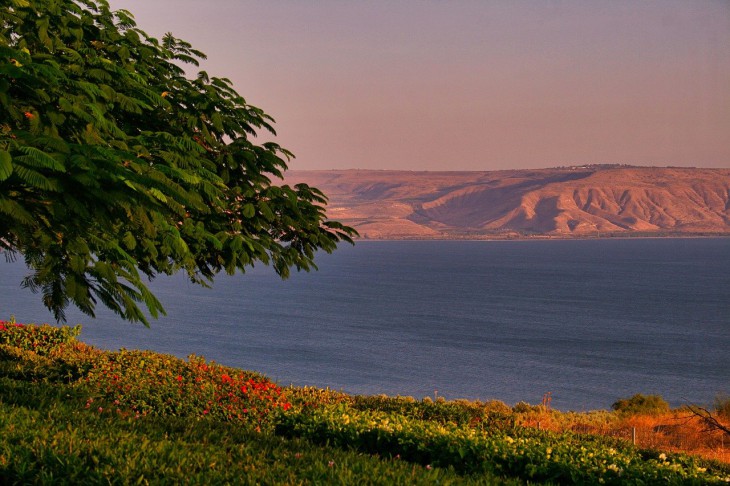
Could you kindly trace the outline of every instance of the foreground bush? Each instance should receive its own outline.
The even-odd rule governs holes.
[[[674,455],[646,452],[605,439],[517,428],[510,432],[495,430],[488,432],[463,426],[410,419],[401,415],[375,411],[360,411],[340,405],[283,416],[277,427],[277,432],[292,437],[306,438],[317,443],[333,445],[394,457],[398,457],[421,464],[453,468],[466,474],[485,473],[514,476],[537,481],[551,481],[587,484],[719,484],[730,481],[726,470],[710,471],[695,458],[684,455]]]
[[[250,423],[259,426],[265,424],[272,413],[289,409],[291,406],[281,388],[260,374],[229,368],[191,355],[187,361],[173,356],[147,351],[132,351],[104,352],[74,340],[80,331],[80,325],[74,328],[30,325],[3,322],[0,331],[0,356],[6,359],[5,372],[17,376],[63,380],[86,395],[85,408],[100,412],[109,411],[123,415],[141,416],[150,414],[189,417],[213,417],[217,419]]]
[[[61,327],[55,327],[48,325],[25,325],[16,323],[14,317],[9,321],[4,321],[0,320],[0,345],[6,345],[20,348],[32,351],[40,355],[46,355],[56,350],[62,345],[70,343],[74,341],[81,331],[81,326],[69,327],[65,326]]]
[[[308,387],[282,389],[261,375],[226,367],[192,355],[188,360],[148,351],[106,352],[76,341],[77,329],[24,325],[11,322],[0,327],[0,483],[147,483],[151,482],[324,483],[422,484],[449,483],[511,484],[532,481],[593,484],[710,484],[730,481],[730,468],[687,456],[640,450],[620,440],[531,429],[520,425],[525,419],[501,402],[453,401],[380,396],[365,397]],[[570,415],[531,406],[524,413],[539,420],[567,420]],[[596,424],[618,414],[606,412],[590,417]],[[304,457],[314,459],[315,464],[297,462]]]
[[[421,400],[416,400],[411,397],[390,397],[383,395],[375,396],[355,396],[352,407],[359,410],[377,410],[399,414],[409,418],[445,423],[452,423],[460,425],[483,428],[488,427],[510,427],[514,425],[514,418],[509,407],[502,402],[496,400],[484,403],[480,401],[457,400],[449,401],[440,398],[434,401],[429,398]]]
[[[186,361],[158,353],[135,351],[104,352],[69,338],[42,357],[29,339],[19,338],[21,334],[36,335],[36,326],[13,325],[19,332],[0,346],[0,484],[389,484],[522,484],[521,480],[485,475],[470,477],[451,470],[417,466],[397,459],[388,460],[334,447],[316,445],[305,439],[276,437],[270,427],[259,427],[263,417],[269,422],[289,408],[285,391],[259,375],[206,362],[195,356]],[[58,339],[68,331],[49,327],[43,330]],[[134,414],[124,411],[130,406],[142,412]],[[310,390],[310,397],[327,395]]]
[[[287,410],[291,407],[280,387],[260,375],[206,362],[203,358],[192,356],[186,361],[172,356],[146,351],[121,351],[112,353],[104,353],[97,358],[81,382],[91,394],[85,406],[89,408],[111,407],[120,412],[130,412],[136,416],[149,414],[192,417],[208,416],[228,421],[235,420],[262,424],[274,410]],[[95,402],[96,397],[104,400],[101,404]]]
[[[297,484],[363,484],[404,485],[523,484],[519,480],[503,481],[495,477],[471,478],[449,470],[416,466],[405,461],[389,460],[337,448],[317,445],[303,439],[289,439],[208,418],[192,420],[188,418],[150,415],[138,419],[78,410],[76,402],[82,399],[65,385],[14,380],[0,377],[0,484],[9,485],[185,484],[191,485],[230,484],[254,485]]]

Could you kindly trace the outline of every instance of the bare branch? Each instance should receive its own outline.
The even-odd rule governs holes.
[[[707,409],[696,405],[688,405],[687,408],[694,416],[698,417],[705,427],[705,431],[711,431],[720,430],[730,437],[730,428],[722,423]]]

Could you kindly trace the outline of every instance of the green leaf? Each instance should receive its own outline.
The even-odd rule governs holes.
[[[13,172],[12,157],[9,152],[4,150],[0,150],[0,181],[6,180]]]
[[[21,160],[28,165],[41,169],[48,169],[61,172],[65,170],[64,166],[51,156],[35,147],[23,146],[18,149],[26,155],[17,158]]]
[[[36,222],[36,218],[21,205],[15,201],[1,197],[0,198],[0,213],[2,213],[25,225],[31,225]]]
[[[127,232],[124,236],[122,240],[122,241],[128,249],[133,250],[136,246],[136,240],[132,234],[131,232]]]
[[[259,204],[259,209],[267,221],[273,221],[275,217],[275,216],[269,205],[265,202],[261,201]]]
[[[252,203],[247,203],[243,208],[242,212],[244,217],[250,219],[251,217],[252,219],[255,214],[255,208]]]
[[[153,187],[149,189],[150,194],[154,196],[157,199],[163,202],[167,202],[167,197],[158,189]]]

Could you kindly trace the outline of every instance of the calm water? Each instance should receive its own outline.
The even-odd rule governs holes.
[[[152,285],[168,311],[168,316],[152,323],[152,330],[122,322],[106,311],[93,320],[77,312],[69,312],[69,323],[83,323],[82,340],[106,348],[145,348],[183,356],[193,353],[230,365],[260,371],[284,384],[328,386],[354,393],[433,396],[435,390],[446,398],[499,399],[511,404],[521,400],[539,404],[544,392],[552,392],[554,408],[580,410],[608,408],[616,399],[638,393],[659,393],[674,405],[711,402],[717,393],[730,393],[730,239],[617,240],[488,242],[363,242],[319,258],[320,272],[296,275],[283,283],[266,267],[257,268],[244,276],[218,278],[213,290],[192,286],[181,276],[156,280]],[[14,313],[21,321],[47,321],[51,318],[32,293],[18,288],[25,270],[22,264],[1,263],[0,318]]]

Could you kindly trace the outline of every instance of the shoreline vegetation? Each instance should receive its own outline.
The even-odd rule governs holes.
[[[500,401],[446,400],[442,397],[360,396],[311,387],[282,387],[258,373],[227,367],[191,354],[187,360],[150,351],[133,350],[103,351],[76,340],[81,327],[20,324],[0,321],[0,480],[3,484],[192,483],[297,484],[307,483],[366,484],[568,484],[730,484],[730,438],[720,430],[710,431],[687,407],[671,410],[661,397],[639,395],[615,402],[613,411],[563,412],[551,409],[548,394],[538,406],[520,402],[512,407]],[[723,423],[730,423],[730,399],[719,396],[712,413]]]

